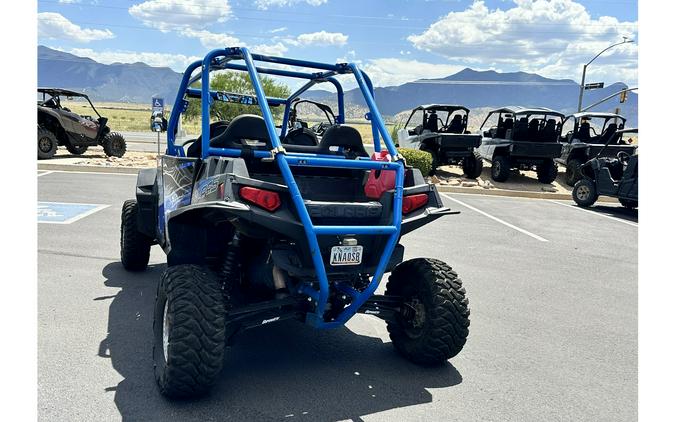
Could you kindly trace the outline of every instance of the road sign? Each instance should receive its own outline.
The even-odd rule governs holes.
[[[152,109],[153,115],[157,113],[162,113],[163,115],[164,109],[164,99],[159,97],[153,97],[152,100]]]
[[[107,205],[71,203],[45,202],[38,202],[38,207],[37,211],[38,223],[65,224],[70,224],[109,206]]]
[[[586,90],[599,89],[604,87],[604,82],[599,82],[601,83],[591,83],[587,84],[584,86],[584,90]]]

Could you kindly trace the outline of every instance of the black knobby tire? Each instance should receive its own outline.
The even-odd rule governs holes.
[[[205,266],[187,264],[169,267],[163,274],[159,283],[155,306],[153,329],[154,333],[153,357],[155,378],[161,393],[169,398],[184,398],[195,397],[206,393],[215,381],[223,366],[226,342],[225,329],[226,314],[229,303],[229,296],[222,289],[221,281],[216,273]],[[168,335],[166,345],[166,356],[164,337],[165,328]]]
[[[38,126],[38,135],[37,139],[38,153],[38,159],[47,159],[52,158],[55,154],[57,150],[58,146],[58,142],[56,137],[53,132],[49,130],[42,127]]]
[[[565,177],[565,181],[568,186],[573,186],[583,177],[581,173],[581,169],[582,161],[578,159],[570,159],[566,166]]]
[[[427,258],[416,258],[399,264],[390,275],[385,295],[403,296],[404,304],[395,319],[386,324],[393,344],[397,351],[410,361],[424,365],[433,365],[442,363],[455,356],[461,351],[466,342],[469,333],[470,315],[466,293],[461,280],[451,267],[439,260]],[[409,317],[409,310],[416,309],[415,316],[411,321]]]
[[[558,173],[558,169],[556,163],[551,159],[545,159],[544,162],[536,167],[537,178],[539,182],[548,184],[553,182],[556,178]]]
[[[434,150],[428,149],[421,149],[421,151],[423,151],[428,152],[431,156],[432,159],[431,168],[428,175],[431,176],[435,175],[438,168],[440,164],[438,158],[438,152]]]
[[[501,182],[505,182],[509,178],[510,172],[510,162],[509,158],[505,156],[500,155],[495,157],[492,162],[491,176],[494,181]]]
[[[152,240],[147,236],[138,230],[138,205],[136,200],[128,200],[123,203],[121,218],[121,230],[120,239],[121,261],[125,269],[131,271],[142,271],[146,269],[149,259]]]
[[[66,144],[66,148],[71,154],[76,155],[80,155],[87,151],[89,146],[85,145],[81,145],[81,146],[69,144]]]
[[[572,193],[573,200],[581,207],[590,207],[596,202],[598,198],[597,189],[595,183],[589,179],[583,178],[577,182],[574,187]]]
[[[480,157],[475,151],[471,157],[465,157],[462,161],[462,168],[466,176],[471,179],[475,179],[479,177],[482,173],[483,167],[483,161],[481,157]]]
[[[620,201],[621,205],[628,209],[634,209],[638,207],[638,201],[625,198],[619,198],[619,203]]]
[[[126,150],[126,142],[124,138],[120,133],[114,132],[110,132],[103,138],[102,144],[104,151],[107,156],[121,157],[125,154]]]

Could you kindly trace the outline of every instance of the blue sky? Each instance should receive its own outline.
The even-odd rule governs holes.
[[[637,1],[627,0],[494,0],[477,1],[457,0],[254,0],[250,1],[230,0],[38,0],[38,36],[40,44],[92,58],[103,63],[142,61],[155,66],[167,66],[181,72],[187,64],[213,48],[228,45],[247,46],[258,52],[321,61],[354,61],[368,71],[376,85],[387,86],[427,77],[444,77],[467,67],[480,70],[519,71],[535,72],[548,77],[579,79],[582,65],[602,49],[626,36],[636,41],[610,50],[590,66],[588,78],[593,81],[637,83]]]

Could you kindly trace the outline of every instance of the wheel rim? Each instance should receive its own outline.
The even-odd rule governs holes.
[[[42,152],[49,152],[51,149],[52,143],[50,139],[50,138],[45,136],[39,139],[38,144],[39,147]]]
[[[416,297],[411,300],[403,303],[401,310],[401,314],[404,330],[407,336],[411,338],[419,338],[422,334],[422,330],[426,320],[426,316],[424,304]]]
[[[165,303],[163,313],[163,329],[162,333],[163,353],[164,359],[167,363],[168,348],[169,344],[169,330],[170,326],[168,318],[168,299]]]
[[[577,198],[582,201],[583,201],[587,200],[590,196],[590,190],[587,186],[583,185],[582,185],[577,188]]]

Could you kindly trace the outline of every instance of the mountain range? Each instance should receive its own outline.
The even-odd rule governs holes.
[[[580,85],[570,79],[551,79],[536,74],[520,72],[479,71],[467,68],[458,73],[439,79],[424,79],[399,85],[375,88],[375,96],[381,113],[386,116],[392,116],[421,104],[440,103],[462,104],[470,108],[487,108],[511,105],[548,107],[568,114],[576,110]],[[164,97],[168,103],[172,103],[182,75],[167,67],[153,67],[143,63],[125,64],[121,63],[103,64],[88,58],[78,56],[39,45],[38,50],[38,86],[67,88],[86,92],[93,100],[140,103],[148,103],[152,96]],[[595,107],[594,111],[612,111],[619,106],[630,126],[637,126],[638,112],[638,95],[630,92],[626,102],[620,105],[617,98]],[[616,83],[603,88],[584,92],[584,105],[589,105],[626,87],[624,83]],[[305,93],[302,97],[333,103],[336,94],[322,90],[312,90]],[[358,88],[345,91],[345,102],[361,108],[366,106]]]

